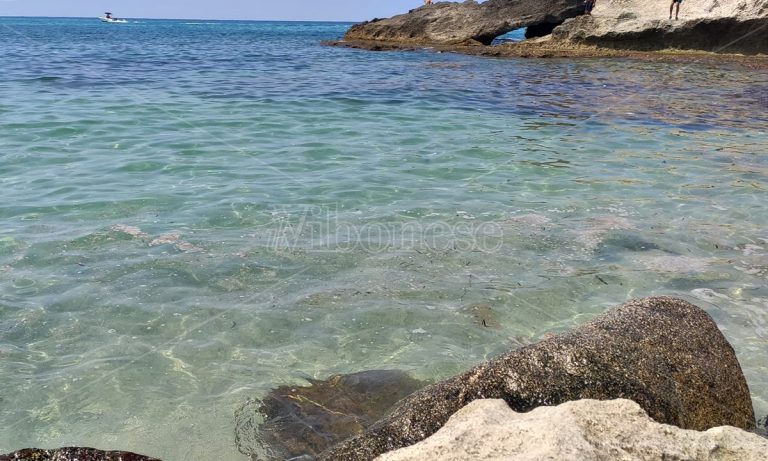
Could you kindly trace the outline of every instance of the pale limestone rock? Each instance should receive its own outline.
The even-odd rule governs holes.
[[[669,18],[671,1],[619,0],[597,0],[592,16],[581,16],[567,20],[553,31],[552,38],[557,41],[570,41],[612,48],[648,50],[671,49],[690,49],[720,52],[756,54],[768,52],[768,0],[683,0],[679,9],[679,20]]]
[[[481,460],[488,461],[513,459],[517,461],[538,460],[597,460],[656,461],[666,459],[693,461],[757,461],[765,458],[768,453],[768,440],[757,435],[731,426],[722,426],[700,432],[654,422],[636,403],[625,399],[602,401],[588,399],[568,402],[552,407],[539,407],[527,413],[515,413],[502,399],[484,399],[474,401],[455,413],[442,429],[422,442],[379,456],[376,461],[411,461],[434,460],[448,461]]]

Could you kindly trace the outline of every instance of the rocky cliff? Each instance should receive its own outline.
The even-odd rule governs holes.
[[[647,50],[678,49],[750,54],[768,53],[768,0],[684,0],[680,6],[678,19],[669,19],[669,2],[647,2],[636,0],[598,0],[592,16],[582,16],[568,20],[554,30],[552,36],[554,41],[573,42],[617,49]]]
[[[604,49],[649,51],[671,49],[710,51],[724,53],[768,54],[768,0],[684,0],[680,6],[678,19],[669,17],[670,2],[666,0],[645,1],[641,0],[598,0],[592,15],[584,15],[584,0],[490,0],[480,4],[470,0],[463,3],[442,2],[424,6],[388,19],[376,19],[351,27],[345,36],[343,42],[374,49],[402,46],[425,45],[443,47],[447,46],[488,45],[497,37],[511,30],[527,28],[526,37],[547,37],[545,46],[596,46]]]
[[[489,44],[497,37],[515,29],[529,27],[551,29],[565,20],[583,13],[583,0],[491,0],[481,3],[469,0],[462,3],[441,2],[423,6],[407,13],[387,19],[376,19],[351,27],[345,36],[345,40],[366,40],[395,42],[407,44]]]

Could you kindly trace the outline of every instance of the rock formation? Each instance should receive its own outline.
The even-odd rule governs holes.
[[[565,48],[583,45],[597,46],[604,49],[650,51],[668,49],[702,50],[725,53],[768,54],[768,0],[687,0],[681,4],[679,20],[669,19],[669,2],[649,2],[641,0],[598,0],[591,16],[583,14],[584,0],[490,0],[482,3],[471,1],[460,3],[442,2],[424,6],[388,19],[378,19],[352,26],[340,44],[377,50],[429,45],[445,49],[450,46],[459,51],[477,53],[462,47],[466,45],[489,45],[496,37],[515,29],[526,28],[526,38],[547,36],[541,47]],[[507,48],[521,45],[509,44]]]
[[[681,4],[679,20],[668,20],[669,5],[645,2],[640,0],[598,0],[592,16],[583,16],[566,21],[553,31],[552,38],[556,41],[567,41],[610,48],[640,50],[685,49],[711,51],[715,52],[768,53],[768,0],[708,0],[700,2],[686,1]]]
[[[583,12],[583,0],[490,0],[480,3],[469,0],[462,3],[441,2],[423,6],[407,13],[387,19],[378,19],[352,26],[345,36],[345,40],[369,40],[416,44],[489,44],[497,37],[512,30],[527,27],[552,27]]]
[[[654,297],[630,301],[577,328],[532,345],[502,355],[462,374],[427,387],[400,401],[390,413],[364,432],[335,445],[320,455],[323,460],[370,460],[383,453],[414,444],[436,432],[450,416],[473,400],[487,398],[504,399],[514,411],[529,411],[537,407],[581,399],[630,399],[638,403],[654,420],[686,429],[705,430],[716,426],[729,425],[741,428],[754,428],[755,420],[747,385],[733,350],[710,317],[701,309],[683,300],[669,297]]]
[[[123,451],[104,451],[91,448],[73,447],[67,447],[56,449],[25,449],[4,455],[0,455],[0,461],[161,461],[158,459]]]
[[[461,461],[471,459],[481,459],[486,461],[551,459],[555,460],[582,459],[598,460],[627,459],[638,461],[676,460],[703,461],[752,461],[765,458],[768,453],[768,439],[730,426],[715,427],[704,432],[686,430],[653,422],[637,403],[623,399],[607,401],[585,400],[564,403],[554,407],[539,407],[527,413],[515,413],[503,400],[476,400],[460,410],[436,433],[422,442],[378,457],[376,461],[419,461],[424,460]]]

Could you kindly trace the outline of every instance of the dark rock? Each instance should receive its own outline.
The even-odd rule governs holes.
[[[501,325],[490,304],[471,304],[460,308],[458,312],[471,316],[473,320],[477,325],[488,328],[500,329]]]
[[[526,27],[543,28],[560,24],[566,19],[583,13],[583,0],[490,0],[479,4],[470,0],[462,3],[442,2],[424,6],[391,18],[362,23],[351,27],[343,39],[351,41],[370,40],[404,43],[435,44],[466,44],[471,43],[489,45],[497,37],[513,30]]]
[[[618,261],[628,256],[627,252],[662,252],[671,255],[677,255],[677,253],[667,250],[637,234],[630,232],[615,231],[607,234],[602,240],[596,250],[596,255],[604,262]]]
[[[656,244],[645,239],[641,236],[633,233],[625,232],[618,232],[606,236],[601,243],[602,246],[607,247],[613,247],[634,252],[642,252],[656,250],[666,251]]]
[[[369,460],[382,453],[413,444],[436,432],[454,412],[473,400],[481,398],[503,398],[514,411],[528,411],[536,407],[585,398],[600,399],[626,398],[637,402],[654,420],[688,429],[702,430],[722,424],[751,430],[756,424],[747,385],[733,350],[712,319],[701,309],[683,300],[670,297],[654,297],[630,301],[577,328],[538,343],[504,354],[465,373],[422,389],[398,403],[390,413],[364,432],[335,445],[320,455],[321,460]]]
[[[302,456],[312,457],[335,443],[368,427],[385,414],[398,401],[426,384],[399,370],[375,370],[345,375],[334,375],[323,381],[310,379],[310,386],[282,386],[272,391],[262,400],[251,400],[236,412],[236,442],[240,452],[256,459],[298,459]]]
[[[0,455],[0,461],[10,461],[14,460],[25,461],[160,461],[159,459],[123,451],[104,451],[91,448],[75,447],[67,447],[55,449],[24,449],[4,455]]]
[[[552,33],[553,30],[558,26],[562,24],[562,20],[561,22],[549,22],[541,24],[532,25],[526,28],[525,33],[525,38],[527,39],[546,36]]]

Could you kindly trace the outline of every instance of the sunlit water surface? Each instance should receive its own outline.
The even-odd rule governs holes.
[[[0,424],[0,453],[22,448],[76,445],[131,450],[168,459],[245,459],[235,450],[233,412],[249,397],[262,395],[273,386],[368,369],[400,368],[426,380],[447,377],[496,354],[581,323],[628,298],[660,294],[682,296],[706,309],[734,346],[749,382],[757,414],[768,414],[768,75],[740,68],[616,60],[497,60],[428,52],[376,53],[320,46],[320,40],[338,38],[349,24],[174,21],[140,21],[118,26],[81,20],[0,18]],[[472,313],[490,315],[485,327]]]

